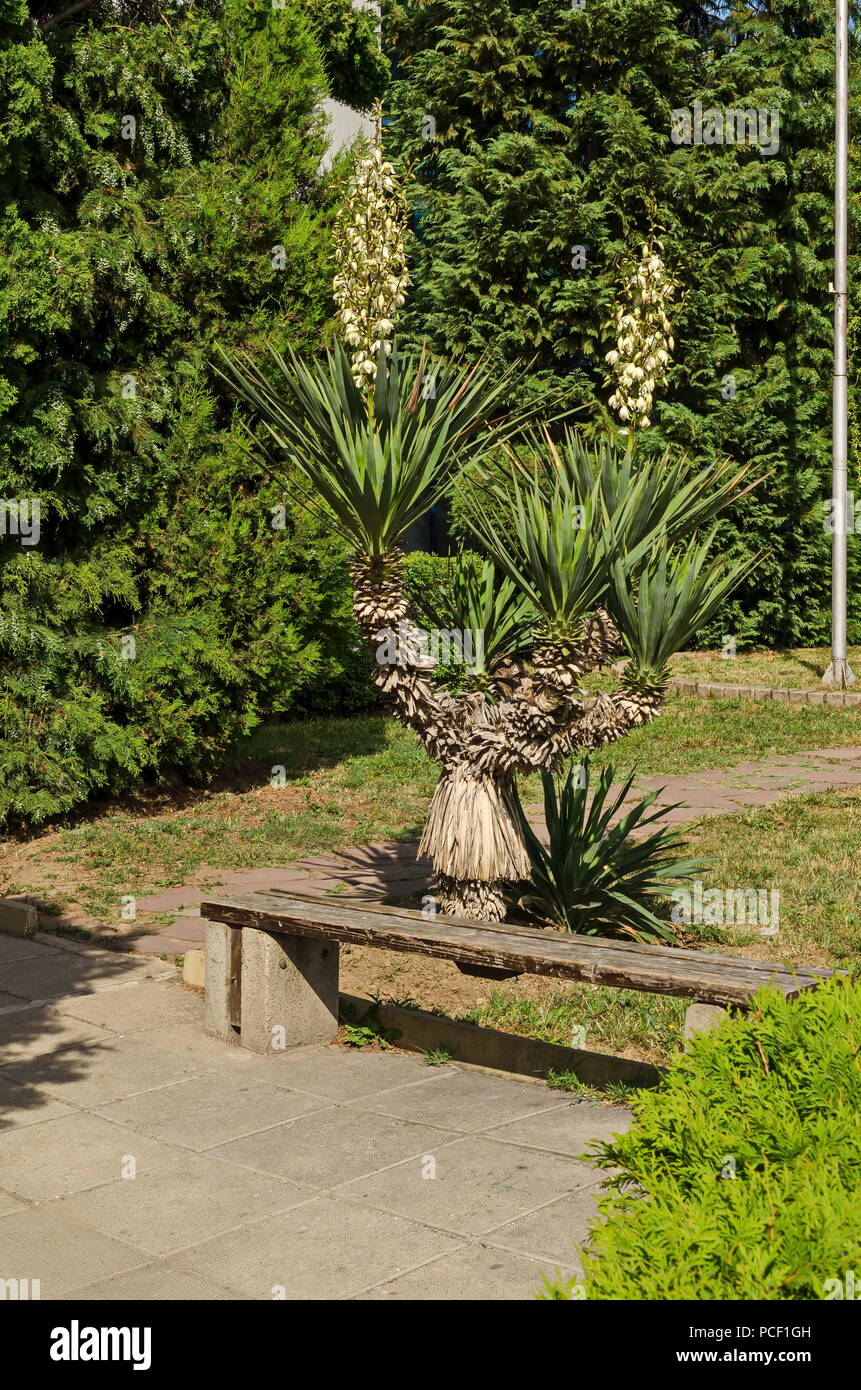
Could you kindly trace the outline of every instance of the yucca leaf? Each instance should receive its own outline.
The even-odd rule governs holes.
[[[470,673],[477,676],[489,675],[501,661],[527,649],[531,644],[533,613],[528,601],[509,578],[500,576],[492,562],[462,552],[451,559],[447,565],[445,578],[418,596],[417,603],[420,612],[434,629],[481,633],[481,642],[473,642],[474,660],[467,665]]]
[[[638,940],[674,940],[672,930],[652,909],[662,898],[668,897],[672,886],[690,878],[703,867],[705,861],[676,858],[684,843],[677,831],[664,827],[640,839],[631,836],[674,808],[660,807],[646,815],[660,793],[651,792],[624,812],[615,826],[609,823],[617,817],[633,785],[633,773],[613,792],[614,768],[607,764],[594,780],[587,758],[578,769],[571,768],[559,791],[551,774],[542,773],[548,848],[543,845],[521,811],[521,826],[530,862],[530,882],[517,899],[520,906],[538,923],[589,935],[626,935]]]
[[[759,556],[734,561],[721,557],[710,561],[709,556],[714,537],[713,532],[701,544],[691,540],[684,549],[670,552],[665,542],[659,544],[645,557],[633,576],[630,566],[621,557],[613,560],[606,602],[633,664],[628,677],[658,684],[664,679],[670,657],[686,645],[692,636],[710,620],[742,579],[751,572]]]
[[[248,356],[222,354],[220,372],[267,430],[280,455],[274,471],[289,484],[297,468],[303,472],[309,486],[298,491],[305,503],[327,506],[354,550],[375,559],[393,550],[401,536],[447,489],[452,475],[467,459],[475,463],[525,425],[539,407],[534,404],[503,414],[502,403],[511,392],[517,365],[502,373],[478,364],[469,367],[428,358],[426,353],[402,359],[396,342],[388,356],[382,346],[370,395],[354,384],[349,357],[337,341],[321,362],[305,363],[291,351],[286,357],[272,353],[276,373],[271,381]]]

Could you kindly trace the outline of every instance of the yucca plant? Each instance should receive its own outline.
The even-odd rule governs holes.
[[[222,355],[223,375],[252,408],[277,449],[272,472],[283,473],[290,487],[297,488],[295,468],[283,465],[298,464],[308,484],[302,492],[306,500],[328,504],[333,524],[355,551],[375,562],[390,554],[404,532],[441,496],[468,443],[470,460],[476,460],[506,436],[506,424],[493,425],[513,374],[492,373],[478,365],[468,368],[418,354],[402,358],[395,344],[389,354],[380,346],[376,373],[369,391],[354,382],[351,361],[337,340],[322,362],[306,363],[290,352],[286,358],[272,351],[274,374],[268,377],[250,357]],[[519,428],[520,420],[508,421],[508,429]]]
[[[685,547],[670,551],[663,541],[638,564],[626,563],[624,559],[613,559],[607,603],[621,638],[621,642],[632,661],[630,676],[641,686],[665,682],[670,657],[685,646],[698,628],[710,620],[735,586],[741,574],[748,573],[755,560],[735,564],[728,560],[710,561],[710,552],[715,534],[714,529],[703,542],[690,541]],[[636,597],[632,587],[632,577],[636,577]]]
[[[658,715],[663,702],[669,658],[713,612],[749,566],[710,557],[714,536],[685,544],[682,538],[713,512],[712,486],[723,501],[738,490],[739,478],[718,467],[684,475],[677,460],[652,459],[639,474],[628,450],[606,446],[591,456],[569,435],[565,456],[581,462],[559,467],[557,447],[532,440],[528,448],[545,452],[527,477],[515,441],[530,421],[526,413],[502,415],[499,401],[512,384],[487,371],[381,351],[371,392],[356,387],[345,351],[337,344],[320,364],[278,357],[273,381],[246,360],[225,361],[225,372],[264,424],[283,459],[273,465],[289,486],[298,472],[308,506],[323,507],[353,552],[354,612],[375,656],[372,677],[400,720],[417,732],[427,752],[443,766],[420,847],[436,867],[442,912],[480,920],[499,920],[507,913],[507,885],[528,875],[529,859],[516,783],[518,774],[551,770],[568,757],[605,745]],[[481,632],[484,657],[456,695],[439,685],[405,643],[395,645],[395,659],[381,659],[386,637],[416,621],[405,596],[399,542],[407,527],[477,461],[488,465],[486,481],[463,512],[486,558],[481,573],[455,565],[448,603],[435,606],[439,626]],[[629,659],[615,689],[586,694],[581,678],[610,657],[627,652]],[[687,514],[675,504],[681,489],[689,502]],[[422,390],[430,372],[435,390]]]
[[[512,662],[531,648],[534,611],[528,599],[510,579],[500,574],[492,563],[474,555],[461,553],[449,559],[443,579],[416,599],[420,620],[437,630],[480,635],[480,640],[470,643],[469,659],[463,662],[464,669],[456,673],[461,687],[501,692],[512,675]]]
[[[569,430],[556,446],[548,430],[530,436],[538,406],[503,410],[503,402],[518,398],[518,363],[507,372],[399,352],[396,340],[374,320],[369,277],[360,266],[354,282],[344,282],[352,258],[342,259],[338,292],[362,321],[373,322],[378,351],[373,373],[364,360],[357,385],[355,364],[338,342],[320,363],[275,355],[269,374],[246,357],[222,358],[222,371],[265,427],[275,454],[269,466],[312,507],[321,508],[351,548],[355,615],[369,642],[374,680],[402,723],[413,729],[442,769],[420,847],[436,867],[442,912],[475,919],[499,920],[506,914],[506,886],[527,876],[530,863],[516,780],[520,773],[550,771],[572,755],[610,743],[659,714],[666,686],[668,658],[713,611],[746,569],[706,558],[713,537],[697,545],[688,542],[739,490],[740,476],[726,466],[696,470],[683,460],[635,458],[630,445],[588,448]],[[434,596],[438,626],[482,632],[482,658],[468,669],[456,695],[434,680],[416,643],[396,640],[419,616],[408,611],[399,546],[404,533],[438,498],[454,489],[461,472],[471,478],[463,513],[486,560],[481,573],[456,567],[448,597]],[[616,689],[588,694],[582,676],[625,650],[629,657]],[[374,182],[364,241],[373,243],[373,219],[387,219],[386,192],[399,197],[392,173]],[[362,181],[351,192],[354,206]]]
[[[531,445],[532,457],[544,455],[553,466],[553,474],[564,474],[578,493],[587,494],[597,484],[605,522],[614,526],[610,548],[626,556],[629,563],[636,562],[639,546],[648,546],[651,537],[660,532],[670,543],[695,533],[699,528],[709,525],[728,504],[756,486],[754,482],[742,487],[746,471],[728,460],[695,470],[683,455],[675,457],[667,450],[658,455],[638,452],[630,435],[586,445],[580,435],[567,427],[557,445],[546,430]]]
[[[548,846],[543,845],[523,815],[521,823],[530,863],[528,887],[518,895],[518,904],[536,924],[587,935],[621,935],[640,941],[673,941],[673,934],[666,922],[656,915],[655,909],[673,888],[703,868],[705,862],[676,857],[686,844],[678,832],[664,827],[642,834],[665,814],[665,807],[651,810],[660,792],[654,791],[622,811],[633,784],[633,773],[614,791],[614,766],[606,764],[595,780],[587,757],[579,766],[570,768],[558,792],[554,776],[546,771],[542,775]]]

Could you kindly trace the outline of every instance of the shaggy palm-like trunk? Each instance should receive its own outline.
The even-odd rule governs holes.
[[[623,690],[589,697],[580,688],[580,677],[617,651],[618,637],[607,614],[595,614],[585,626],[578,649],[548,641],[536,648],[530,663],[512,662],[498,672],[493,698],[474,692],[455,697],[434,686],[417,662],[404,635],[409,628],[399,552],[378,560],[360,559],[353,563],[354,613],[371,646],[373,679],[401,722],[416,731],[428,754],[442,765],[419,851],[429,856],[438,877],[442,912],[474,920],[501,921],[506,913],[506,885],[526,877],[530,866],[520,826],[520,806],[516,786],[517,773],[551,768],[577,748],[598,748],[657,715],[663,691]]]
[[[440,881],[442,913],[494,921],[503,920],[506,910],[505,883],[527,876],[528,860],[519,825],[519,804],[513,776],[489,772],[475,775],[466,763],[457,763],[444,769],[433,796],[419,852],[431,858]]]
[[[408,641],[403,640],[407,609],[402,583],[400,554],[394,553],[379,562],[358,561],[353,564],[354,613],[372,648],[372,677],[402,723],[416,731],[430,756],[444,765],[432,800],[419,852],[430,857],[439,880],[441,909],[445,914],[492,921],[503,920],[506,909],[504,884],[523,877],[529,865],[519,823],[519,806],[513,773],[488,766],[477,768],[471,762],[472,743],[487,719],[488,704],[483,695],[471,694],[457,699],[434,687],[411,658]]]

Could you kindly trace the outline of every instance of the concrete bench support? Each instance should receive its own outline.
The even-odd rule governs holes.
[[[239,1044],[241,965],[242,933],[220,922],[209,922],[206,929],[205,954],[206,1030],[230,1043]]]
[[[719,1025],[728,1016],[728,1010],[721,1006],[703,1003],[691,1003],[686,1010],[684,1028],[684,1037],[687,1044],[696,1035]]]
[[[251,928],[240,930],[214,922],[207,929],[206,988],[208,1029],[217,1035],[263,1055],[305,1045],[330,1042],[338,1032],[339,948],[336,941],[271,933]]]
[[[297,1046],[330,1042],[338,1032],[339,950],[337,942],[246,929],[242,933],[242,991],[241,1044],[258,1053],[277,1052]]]

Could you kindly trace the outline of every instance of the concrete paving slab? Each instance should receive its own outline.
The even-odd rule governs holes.
[[[419,1156],[381,1172],[345,1184],[338,1192],[354,1200],[469,1237],[477,1236],[507,1220],[528,1213],[552,1198],[595,1182],[593,1169],[566,1157],[500,1144],[476,1136],[443,1145],[430,1143]]]
[[[555,1265],[565,1266],[578,1273],[583,1273],[579,1251],[587,1239],[590,1227],[597,1215],[600,1183],[596,1182],[560,1198],[510,1222],[506,1222],[482,1237],[483,1243],[497,1247],[522,1253]]]
[[[283,1088],[270,1086],[247,1077],[239,1080],[218,1075],[205,1075],[169,1087],[147,1092],[102,1108],[98,1112],[106,1119],[155,1138],[199,1152],[275,1126],[329,1104],[329,1102]]]
[[[184,1272],[161,1260],[152,1263],[129,1274],[68,1291],[65,1296],[77,1302],[111,1300],[135,1302],[162,1301],[188,1302],[193,1301],[244,1301],[243,1296],[220,1287],[198,1276]]]
[[[63,1115],[75,1113],[70,1107],[33,1087],[27,1086],[6,1075],[0,1075],[0,1135],[7,1130],[28,1126]]]
[[[0,1136],[0,1170],[5,1188],[14,1194],[32,1201],[47,1201],[119,1180],[129,1157],[134,1157],[139,1175],[162,1171],[185,1157],[182,1151],[128,1130],[86,1112],[74,1112],[47,1120],[38,1125],[5,1131]],[[123,1185],[128,1187],[133,1180],[124,1180]]]
[[[48,1207],[36,1207],[3,1218],[0,1222],[0,1267],[5,1277],[40,1279],[42,1299],[60,1298],[87,1280],[109,1279],[143,1264],[146,1258],[142,1253],[112,1238],[91,1230],[65,1223],[60,1227]]]
[[[281,868],[274,866],[248,870],[224,871],[218,881],[219,886],[252,885],[258,888],[290,886],[300,886],[310,878],[312,866],[306,866],[303,862],[294,864],[286,868]],[[333,862],[325,867],[329,869],[344,866],[342,861],[333,858]]]
[[[155,1028],[162,1023],[173,1024],[184,1021],[193,1022],[202,1027],[205,1019],[205,1005],[201,997],[185,989],[178,977],[173,980],[145,980],[131,984],[125,983],[112,989],[85,996],[78,996],[63,1001],[56,1006],[60,1012],[108,1029],[117,1034]]]
[[[343,1108],[329,1108],[221,1146],[208,1152],[261,1173],[267,1173],[318,1189],[324,1189],[394,1165],[407,1158],[444,1146],[448,1137],[440,1130]]]
[[[541,1276],[543,1271],[554,1278],[556,1269],[522,1256],[485,1246],[469,1246],[425,1265],[398,1279],[356,1296],[356,1301],[532,1301],[542,1287]],[[563,1274],[576,1277],[577,1271],[567,1268]]]
[[[0,964],[4,966],[11,962],[28,959],[43,958],[51,953],[51,948],[35,941],[30,937],[25,937],[0,933]]]
[[[0,1218],[14,1212],[21,1212],[28,1209],[28,1204],[22,1200],[3,1190],[0,1190]]]
[[[760,807],[773,805],[780,799],[780,795],[774,791],[752,788],[740,789],[733,793],[733,806],[729,809],[729,813],[751,807]]]
[[[566,1105],[502,1123],[483,1130],[483,1137],[580,1158],[591,1139],[610,1140],[615,1133],[624,1133],[630,1126],[632,1119],[631,1113],[622,1107],[610,1106],[576,1101]]]
[[[171,889],[159,893],[138,898],[136,902],[137,910],[143,912],[166,912],[170,910],[197,906],[204,891],[198,884],[190,884]]]
[[[341,1047],[300,1048],[282,1056],[272,1054],[262,1060],[261,1074],[269,1082],[335,1100],[347,1101],[428,1079],[429,1068],[415,1059],[391,1053],[348,1053]]]
[[[171,926],[171,933],[173,937],[181,941],[191,943],[201,942],[205,940],[206,928],[206,922],[198,916],[177,918]]]
[[[50,1094],[77,1106],[105,1105],[115,1100],[176,1083],[200,1073],[200,1067],[152,1045],[139,1034],[130,1034],[99,1043],[86,1044],[74,1049],[65,1048],[62,1053],[25,1062],[16,1062],[4,1069],[15,1078],[39,1086]]]
[[[426,1081],[367,1099],[354,1101],[351,1107],[471,1134],[490,1126],[566,1104],[544,1087],[489,1076],[447,1066]]]
[[[136,1034],[140,1039],[158,1047],[160,1051],[171,1053],[187,1062],[209,1069],[214,1067],[219,1074],[251,1072],[263,1059],[246,1049],[231,1045],[202,1031],[202,1024],[192,1022],[178,1024],[168,1027],[162,1024],[152,1029],[142,1029]]]
[[[347,861],[343,856],[336,852],[323,852],[304,857],[298,862],[303,868],[320,869],[342,868]],[[253,872],[260,874],[265,871],[259,869]]]
[[[32,1065],[34,1076],[43,1076],[54,1060],[58,1069],[63,1067],[61,1053],[96,1042],[110,1040],[114,1035],[111,1030],[67,1016],[52,1006],[20,1009],[0,1016],[0,1069]],[[20,1078],[25,1081],[32,1079],[29,1074]]]
[[[367,1210],[336,1198],[322,1196],[294,1210],[201,1245],[174,1258],[175,1265],[218,1283],[225,1283],[251,1299],[271,1300],[277,1290],[287,1299],[318,1299],[328,1301],[356,1294],[367,1287],[369,1274],[377,1274],[381,1280],[401,1274],[435,1257],[454,1253],[461,1243],[448,1235],[380,1211]]]
[[[283,1212],[310,1198],[313,1194],[297,1185],[204,1157],[185,1155],[180,1162],[155,1174],[139,1174],[134,1180],[114,1181],[108,1186],[66,1197],[42,1208],[56,1216],[110,1235],[152,1255],[166,1255],[245,1224]]]
[[[127,938],[127,943],[133,959],[141,957],[151,957],[155,955],[164,955],[168,957],[181,956],[188,947],[189,943],[170,935],[166,931],[158,934],[146,934]]]
[[[153,971],[151,963],[120,952],[96,951],[82,955],[58,950],[45,957],[21,959],[3,964],[3,989],[15,995],[32,1000],[50,999],[62,996],[77,995],[111,987],[124,980],[145,977]]]

